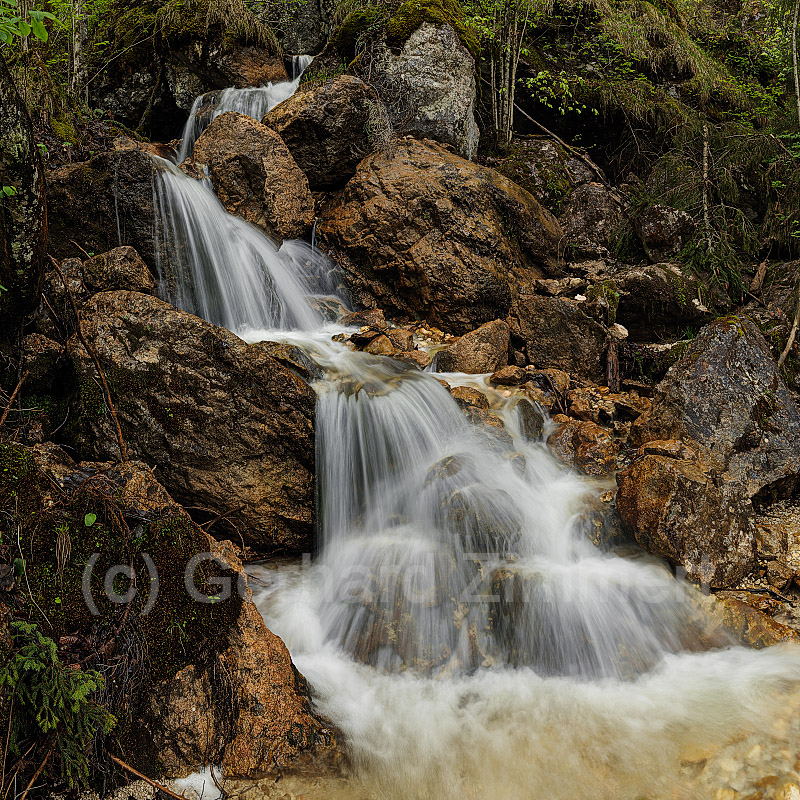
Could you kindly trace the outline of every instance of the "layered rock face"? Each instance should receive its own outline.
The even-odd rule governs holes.
[[[130,454],[154,466],[161,481],[180,502],[197,509],[198,518],[219,518],[217,525],[239,534],[261,553],[282,550],[301,552],[311,549],[314,500],[314,393],[302,379],[271,357],[262,345],[247,345],[232,334],[146,294],[121,291],[96,294],[83,309],[83,334],[96,351],[117,401],[117,413]],[[118,457],[113,424],[95,380],[94,365],[76,336],[67,345],[79,381],[81,410],[68,430],[71,442],[82,454],[101,459]]]
[[[452,333],[463,333],[507,314],[520,277],[555,268],[562,234],[557,222],[532,196],[498,173],[455,156],[435,143],[404,139],[388,151],[371,154],[360,165],[338,200],[324,211],[318,233],[343,270],[354,299],[363,306],[383,308],[402,315],[423,316]]]
[[[275,238],[298,238],[309,230],[314,220],[314,202],[305,176],[278,134],[244,114],[228,111],[214,119],[195,143],[193,161],[208,166],[215,191],[227,210],[262,228]]]

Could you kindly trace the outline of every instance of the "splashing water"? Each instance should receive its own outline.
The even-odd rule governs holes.
[[[316,329],[322,324],[322,317],[309,301],[335,292],[335,275],[332,264],[323,254],[302,241],[287,241],[279,248],[256,227],[226,211],[214,193],[209,180],[194,180],[168,161],[154,157],[157,167],[154,183],[154,201],[157,219],[156,258],[162,296],[174,305],[238,333],[244,333],[251,329]]]
[[[267,112],[293,95],[297,89],[302,74],[313,60],[313,56],[300,55],[292,57],[292,79],[288,81],[271,82],[266,86],[237,89],[229,88],[200,95],[194,101],[182,134],[182,140],[177,158],[178,164],[192,154],[195,143],[205,129],[218,116],[226,112],[240,112],[260,121]]]

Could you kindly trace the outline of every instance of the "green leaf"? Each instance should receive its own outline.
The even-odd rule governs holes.
[[[84,518],[84,523],[86,527],[91,527],[95,523],[97,519],[97,515],[93,513],[87,513]]]
[[[13,563],[14,572],[18,576],[23,576],[25,573],[25,561],[21,558],[16,558]]]

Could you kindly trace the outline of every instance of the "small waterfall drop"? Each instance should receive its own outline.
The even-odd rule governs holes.
[[[256,329],[316,329],[322,324],[322,317],[309,303],[313,297],[333,294],[336,288],[333,265],[324,255],[304,242],[287,240],[280,249],[258,228],[227,212],[215,194],[208,179],[195,180],[170,162],[154,157],[157,167],[154,183],[154,195],[157,220],[156,257],[162,296],[174,305],[238,333]]]
[[[218,116],[226,112],[237,112],[245,114],[260,121],[267,112],[293,95],[297,88],[303,72],[313,60],[313,56],[305,55],[292,56],[292,79],[287,81],[272,82],[263,87],[229,88],[200,95],[194,101],[182,134],[182,140],[176,161],[180,163],[191,155],[195,143],[207,126]]]

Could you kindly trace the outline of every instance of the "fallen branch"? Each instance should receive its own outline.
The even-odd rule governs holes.
[[[185,796],[177,794],[161,784],[149,778],[121,760],[113,755],[109,754],[109,758],[115,763],[133,775],[147,783],[154,788],[170,797],[180,800],[186,800]]]
[[[782,366],[788,355],[794,343],[800,321],[800,285],[798,285],[798,298],[795,315],[788,339],[786,345],[777,362],[779,367]]]
[[[80,314],[76,302],[57,261],[52,256],[48,256],[64,287],[70,300],[76,319],[76,331],[83,346],[92,360],[101,380],[106,402],[115,424],[121,459],[123,462],[128,461],[127,448],[124,441],[120,425],[109,388],[97,354],[94,348],[90,346],[83,333]]]
[[[0,417],[0,427],[2,427],[5,422],[12,405],[18,394],[24,382],[29,375],[29,371],[27,369],[21,377],[15,388],[3,413]]]
[[[19,800],[25,800],[30,790],[44,768],[55,746],[55,738],[51,744],[43,760],[32,777],[21,796]]]

